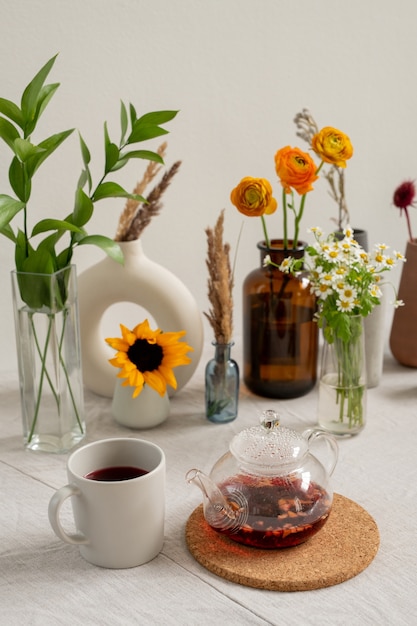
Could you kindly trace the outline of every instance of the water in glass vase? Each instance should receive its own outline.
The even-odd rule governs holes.
[[[319,420],[319,426],[328,432],[340,435],[353,435],[363,430],[365,415],[366,391],[366,384],[363,382],[357,385],[349,387],[341,387],[338,383],[338,377],[336,373],[323,376],[320,381],[318,410]]]

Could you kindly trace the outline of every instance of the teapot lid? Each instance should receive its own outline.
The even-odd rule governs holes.
[[[268,410],[263,412],[260,418],[260,424],[244,430],[235,436],[230,445],[230,451],[243,469],[258,475],[269,475],[280,474],[289,470],[291,466],[305,455],[308,449],[308,442],[301,434],[280,425],[279,417],[274,410]]]

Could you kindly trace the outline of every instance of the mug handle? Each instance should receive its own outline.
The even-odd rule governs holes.
[[[50,523],[56,535],[63,541],[70,544],[76,544],[76,545],[89,543],[89,540],[81,533],[67,534],[62,526],[59,518],[62,505],[67,498],[73,496],[77,496],[81,493],[78,487],[74,484],[69,484],[57,490],[49,502],[48,513]]]

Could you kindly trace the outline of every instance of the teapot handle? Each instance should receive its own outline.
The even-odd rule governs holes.
[[[322,430],[318,429],[311,428],[304,431],[303,435],[307,440],[309,444],[311,444],[320,438],[324,439],[328,445],[329,450],[330,448],[331,456],[330,460],[326,464],[326,468],[329,476],[331,476],[335,468],[338,458],[338,445],[335,437],[332,435]]]

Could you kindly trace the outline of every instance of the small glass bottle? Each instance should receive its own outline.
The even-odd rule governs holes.
[[[234,343],[221,344],[214,341],[215,353],[214,358],[207,363],[205,371],[205,395],[206,417],[211,421],[215,423],[227,423],[237,418],[238,406],[239,382],[239,369],[237,364],[231,357],[231,349]]]

